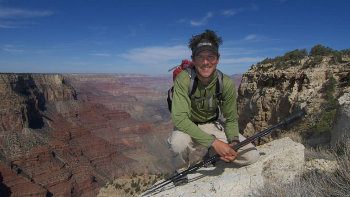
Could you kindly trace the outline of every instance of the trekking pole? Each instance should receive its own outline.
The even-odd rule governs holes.
[[[170,177],[160,183],[157,184],[148,189],[150,191],[148,191],[141,196],[144,196],[150,194],[167,185],[174,181],[175,181],[187,175],[196,171],[200,168],[205,167],[219,160],[220,160],[220,155],[216,154],[208,159],[198,163],[191,166],[187,169],[179,173],[175,173]],[[297,120],[307,113],[304,107],[303,109],[294,114],[289,116],[285,118],[277,124],[272,126],[269,128],[262,131],[255,135],[250,137],[243,141],[233,146],[232,148],[236,151],[240,148],[266,135],[270,133],[276,129],[280,127],[284,127],[293,122]]]

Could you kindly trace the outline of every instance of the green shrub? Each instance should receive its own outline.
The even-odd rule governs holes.
[[[329,63],[332,64],[343,63],[342,57],[342,53],[338,51],[334,51],[333,50],[331,59]]]
[[[312,57],[309,61],[305,63],[303,67],[306,68],[312,67],[310,68],[317,66],[315,65],[319,65],[322,61],[324,59],[320,56],[314,56],[316,57]]]
[[[325,105],[324,109],[320,115],[320,119],[319,120],[316,124],[316,130],[321,133],[326,132],[330,132],[335,118],[337,107],[338,109],[339,104],[337,99],[335,99],[333,95],[336,89],[337,82],[335,78],[331,76],[325,85],[325,96],[327,101]]]
[[[330,132],[332,129],[332,127],[334,120],[336,112],[336,109],[329,111],[324,111],[321,113],[319,122],[316,124],[316,128],[317,132],[322,133],[326,132]]]
[[[131,176],[133,178],[135,178],[137,174],[134,172],[133,172]]]
[[[343,86],[345,87],[350,86],[350,73],[348,73],[348,75],[344,78],[342,82],[343,82]],[[350,67],[350,63],[348,66]]]
[[[308,54],[306,49],[301,49],[303,50],[296,49],[296,50],[289,52],[285,53],[284,58],[284,60],[299,60],[307,56]]]
[[[117,189],[122,189],[122,185],[121,185],[117,183],[115,185],[116,190]]]
[[[264,64],[273,63],[274,61],[274,59],[272,58],[265,58],[264,60],[258,63],[259,64]]]
[[[341,50],[341,52],[345,55],[350,55],[350,49],[345,49]]]
[[[134,188],[138,186],[139,185],[135,182],[133,181],[135,180],[132,180],[131,185],[132,188]]]
[[[300,60],[308,56],[313,58],[306,63],[305,63],[303,68],[307,68],[316,66],[322,62],[324,56],[327,56],[332,55],[330,63],[334,64],[343,62],[342,59],[344,54],[346,55],[350,55],[350,49],[345,49],[340,52],[331,48],[323,46],[319,44],[320,45],[315,45],[311,50],[309,54],[308,53],[306,49],[296,49],[292,51],[288,52],[285,53],[284,56],[278,56],[274,58],[266,58],[260,62],[257,63],[258,66],[262,64],[271,64],[271,66],[269,67],[258,67],[264,71],[266,71],[272,67],[276,69],[279,69],[288,68],[292,66],[296,66],[300,64]],[[252,67],[254,66],[253,64]]]
[[[328,101],[332,99],[333,99],[333,95],[335,91],[337,83],[336,79],[332,76],[331,76],[327,82],[326,81],[325,88],[326,98]]]
[[[331,54],[333,50],[334,49],[328,48],[330,47],[325,47],[319,44],[319,45],[314,46],[311,50],[309,54],[309,56],[313,57],[318,56],[324,56],[331,55]]]

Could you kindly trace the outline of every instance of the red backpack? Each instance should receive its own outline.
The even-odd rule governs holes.
[[[210,101],[210,106],[212,103],[212,99],[216,97],[217,98],[219,99],[219,108],[220,108],[220,107],[222,103],[222,83],[223,77],[222,72],[217,69],[218,81],[217,79],[216,88],[216,94],[198,98],[194,96],[194,94],[196,90],[198,82],[198,77],[197,77],[193,62],[190,61],[185,59],[184,61],[183,59],[181,64],[170,69],[167,71],[169,72],[173,70],[173,81],[175,81],[176,76],[181,72],[185,70],[189,73],[190,77],[190,86],[188,94],[191,99],[195,101],[199,101],[207,99],[211,100]],[[168,91],[168,98],[167,96],[168,108],[171,113],[171,111],[173,94],[174,90],[174,86],[172,86]],[[217,110],[219,110],[218,115],[221,113],[221,109]]]

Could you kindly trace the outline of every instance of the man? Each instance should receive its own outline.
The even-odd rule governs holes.
[[[197,87],[193,97],[189,97],[190,80],[190,76],[188,72],[184,71],[178,74],[174,82],[174,91],[172,105],[172,118],[175,128],[172,134],[168,140],[169,146],[174,155],[174,159],[181,162],[182,167],[191,165],[191,153],[193,153],[196,147],[200,146],[213,149],[216,153],[220,155],[220,159],[226,162],[230,162],[240,165],[248,165],[257,161],[259,157],[257,149],[251,144],[241,148],[236,152],[231,147],[240,141],[246,140],[240,133],[239,135],[236,101],[236,92],[233,80],[225,74],[222,75],[222,103],[220,104],[219,96],[214,96],[214,99],[200,99],[196,101],[195,98],[207,97],[211,95],[215,95],[218,77],[216,68],[220,57],[219,46],[223,41],[212,30],[207,30],[203,33],[192,37],[189,43],[189,47],[192,51],[192,60],[194,64],[194,68],[198,81]],[[221,110],[225,119],[225,123],[220,119],[218,112]]]

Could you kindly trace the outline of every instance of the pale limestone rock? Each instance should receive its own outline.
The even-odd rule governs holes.
[[[319,171],[328,172],[332,172],[336,170],[339,166],[338,167],[337,161],[333,160],[318,159],[314,159],[307,162],[305,162],[305,170],[312,171],[316,170]]]
[[[207,196],[247,196],[252,195],[258,188],[264,185],[265,180],[273,180],[287,183],[292,181],[294,177],[302,171],[304,163],[304,146],[291,140],[290,138],[283,138],[264,145],[258,148],[261,155],[257,163],[243,167],[233,167],[229,164],[221,162],[215,167],[205,168],[200,169],[194,174],[189,175],[190,182],[186,185],[175,187],[171,184],[162,191],[158,193],[154,194],[154,196],[160,196],[168,197],[172,196],[176,197]]]
[[[254,66],[242,76],[242,80],[238,92],[237,106],[238,110],[240,131],[246,136],[251,136],[269,127],[269,125],[276,123],[292,113],[305,107],[308,113],[319,113],[323,110],[322,106],[326,102],[325,97],[325,92],[324,88],[327,81],[330,77],[334,77],[337,82],[337,86],[335,90],[334,97],[336,98],[344,93],[350,91],[345,91],[344,87],[348,87],[348,74],[350,71],[350,57],[344,58],[342,63],[333,64],[330,57],[324,57],[321,63],[312,67],[308,67],[303,64],[313,59],[308,57],[299,62],[300,64],[282,68],[275,68],[269,64],[259,64]],[[267,136],[261,139],[261,142],[268,142],[272,140],[272,136]]]

